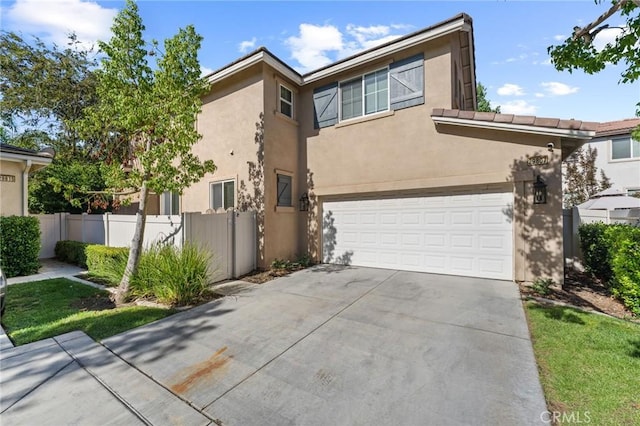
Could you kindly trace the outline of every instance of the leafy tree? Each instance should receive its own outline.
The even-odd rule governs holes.
[[[138,194],[139,203],[135,230],[130,249],[127,265],[115,297],[117,302],[123,302],[127,295],[131,276],[136,273],[142,248],[146,219],[146,210],[149,191],[160,193],[167,191],[179,192],[216,169],[212,160],[202,161],[191,153],[191,147],[201,138],[196,129],[196,117],[201,108],[201,96],[209,89],[206,80],[201,77],[197,55],[202,39],[191,25],[179,30],[177,34],[164,42],[164,52],[160,51],[157,42],[152,41],[150,51],[142,35],[145,29],[136,4],[131,0],[127,0],[125,7],[115,17],[112,29],[113,35],[109,42],[98,42],[104,56],[96,73],[98,102],[85,111],[87,115],[78,127],[86,137],[100,142],[99,151],[104,155],[107,185],[116,194]],[[149,65],[149,56],[157,56],[155,72]]]
[[[500,106],[498,106],[495,108],[491,108],[491,102],[487,98],[487,89],[482,83],[478,82],[476,90],[477,104],[477,110],[481,112],[490,112],[501,113]]]
[[[101,174],[95,145],[88,139],[80,139],[73,125],[83,117],[83,110],[96,102],[96,80],[93,72],[97,64],[93,52],[80,47],[75,35],[70,34],[67,46],[63,48],[56,45],[49,46],[35,36],[31,41],[16,33],[2,31],[0,35],[0,61],[2,68],[0,79],[1,96],[0,103],[2,126],[0,135],[2,142],[30,149],[38,150],[46,146],[54,148],[56,155],[51,165],[33,174],[29,180],[29,210],[34,213],[74,212],[87,211],[108,207],[105,203],[106,197],[79,196],[79,191],[88,190],[99,191],[104,189],[104,181]]]
[[[611,187],[611,183],[609,179],[605,174],[603,170],[600,170],[600,175],[598,178],[598,170],[595,164],[597,157],[597,149],[587,146],[586,149],[580,148],[570,156],[565,163],[564,182],[564,203],[567,208],[571,208],[584,202],[600,191]]]
[[[565,70],[571,72],[579,69],[589,74],[597,73],[602,70],[609,64],[625,63],[626,68],[621,74],[620,83],[632,83],[640,79],[640,50],[638,46],[640,42],[640,0],[612,0],[609,9],[591,23],[582,27],[574,27],[573,34],[560,45],[548,47],[548,52],[556,69],[560,71]],[[606,44],[600,51],[591,43],[598,33],[610,26],[607,24],[601,25],[617,12],[627,21],[613,43]],[[640,127],[634,130],[634,137],[640,140]],[[640,115],[640,101],[637,105],[636,115]],[[601,4],[604,0],[595,0],[595,4]]]

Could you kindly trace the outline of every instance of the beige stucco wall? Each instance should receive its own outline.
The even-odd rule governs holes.
[[[0,160],[0,173],[3,174],[15,176],[15,182],[0,182],[0,215],[4,216],[17,215],[23,215],[23,176],[24,162],[15,162],[3,160]]]
[[[299,132],[298,118],[302,113],[297,108],[299,93],[296,86],[277,73],[272,68],[264,66],[264,85],[265,161],[265,253],[264,266],[269,265],[274,258],[293,259],[299,254],[301,241],[298,224],[301,217],[297,207],[297,202],[302,192],[299,183]],[[292,176],[292,207],[277,207],[277,176],[278,172]],[[294,116],[292,120],[279,112],[279,84],[283,84],[294,92]]]
[[[313,175],[314,186],[313,192],[320,204],[324,200],[363,194],[416,192],[421,189],[460,187],[480,188],[484,185],[507,184],[514,192],[515,199],[514,214],[515,279],[525,281],[550,277],[560,283],[563,275],[560,158],[561,141],[556,137],[501,131],[493,131],[444,125],[437,128],[430,116],[433,108],[451,105],[453,93],[451,87],[453,61],[447,44],[425,44],[425,104],[339,124],[318,130],[313,128],[313,116],[306,113],[301,121],[302,137],[306,144],[307,167]],[[535,174],[542,174],[549,183],[549,204],[532,206],[532,184]],[[317,257],[320,251],[321,205],[317,205],[310,222],[316,222],[309,236],[309,247]],[[551,157],[551,164],[541,169],[527,167],[526,160],[529,156],[550,154],[545,148],[548,142],[554,142],[556,149]],[[326,80],[304,90],[301,102],[303,110],[313,110],[312,89],[331,82]],[[351,77],[369,70],[353,70]]]

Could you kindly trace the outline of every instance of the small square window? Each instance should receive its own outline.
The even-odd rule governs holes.
[[[221,208],[225,210],[235,207],[235,183],[232,179],[231,181],[217,182],[211,184],[211,208],[215,210]]]
[[[279,105],[280,109],[280,112],[288,117],[293,118],[293,92],[285,86],[280,85],[280,91],[279,95],[280,99]]]
[[[287,175],[277,174],[277,206],[292,207],[292,177]]]

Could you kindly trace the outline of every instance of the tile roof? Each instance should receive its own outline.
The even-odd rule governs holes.
[[[596,137],[605,136],[625,134],[630,133],[633,128],[640,126],[640,118],[629,118],[627,119],[619,120],[615,121],[605,122],[600,123],[597,130]]]
[[[589,122],[571,119],[567,120],[556,118],[538,117],[525,115],[503,114],[488,112],[434,108],[431,115],[433,117],[439,117],[454,118],[484,122],[530,126],[564,130],[591,131],[596,131],[600,123],[594,122]]]

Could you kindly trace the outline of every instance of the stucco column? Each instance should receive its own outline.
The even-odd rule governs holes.
[[[25,160],[25,166],[23,170],[22,179],[22,216],[28,216],[28,178],[29,172],[32,166],[32,160]]]

